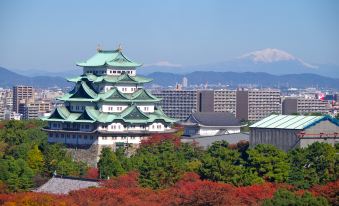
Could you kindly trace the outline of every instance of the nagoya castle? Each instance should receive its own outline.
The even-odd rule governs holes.
[[[97,53],[86,61],[76,64],[83,68],[83,74],[77,77],[68,79],[69,82],[73,82],[75,85],[71,91],[58,99],[63,102],[62,106],[57,107],[50,116],[42,119],[48,122],[48,126],[42,130],[48,132],[48,142],[66,144],[75,159],[82,160],[94,165],[97,161],[102,147],[110,147],[114,150],[116,147],[133,146],[137,146],[142,139],[146,138],[153,133],[170,133],[175,131],[171,127],[174,122],[174,120],[165,115],[160,107],[154,105],[162,100],[144,89],[144,84],[151,82],[151,79],[136,75],[136,68],[142,65],[129,59],[123,54],[120,46],[115,50],[105,50],[97,49]]]

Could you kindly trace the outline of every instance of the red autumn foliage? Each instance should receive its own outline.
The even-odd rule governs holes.
[[[243,203],[246,205],[259,205],[259,204],[262,200],[272,198],[277,188],[274,184],[267,182],[264,183],[259,185],[254,185],[236,188],[236,195],[241,201]]]
[[[260,205],[263,200],[268,198],[272,198],[277,188],[292,188],[291,186],[284,184],[265,183],[260,185],[255,185],[243,187],[235,187],[229,184],[201,180],[199,176],[195,173],[187,173],[172,187],[160,190],[155,190],[140,187],[137,182],[138,176],[137,172],[131,172],[113,179],[102,182],[100,188],[89,188],[71,192],[69,195],[57,195],[27,192],[28,193],[0,194],[0,205],[49,205],[53,206],[66,205],[82,206],[117,205],[149,206],[172,205],[234,205],[238,206],[247,205]],[[329,199],[333,205],[338,205],[338,181],[326,185],[313,187],[311,190],[314,194],[324,196]],[[295,193],[302,194],[302,190]]]
[[[334,181],[336,182],[330,182],[325,185],[317,185],[313,186],[310,190],[314,195],[319,195],[324,197],[333,205],[339,205],[339,180]]]
[[[242,205],[239,199],[235,195],[235,187],[231,185],[227,184],[203,180],[200,179],[199,175],[193,172],[184,174],[182,178],[172,187],[162,191],[162,198],[165,205]]]
[[[83,177],[87,178],[96,179],[99,177],[99,173],[97,168],[94,168],[92,167],[88,169],[85,176]]]
[[[171,141],[175,146],[179,147],[180,145],[180,137],[178,137],[172,134],[154,134],[149,137],[145,139],[141,140],[140,148],[141,147],[148,147],[150,146],[159,145],[165,141]]]
[[[138,181],[138,179],[139,173],[134,171],[109,180],[106,180],[102,181],[100,185],[107,188],[112,188],[116,189],[121,188],[135,188],[139,186]]]
[[[27,192],[25,193],[18,193],[5,197],[2,195],[0,195],[0,201],[1,205],[8,206],[12,206],[16,205],[25,206],[37,205],[38,206],[57,206],[68,205],[67,200],[64,199],[63,196],[57,195],[48,194],[40,193]]]

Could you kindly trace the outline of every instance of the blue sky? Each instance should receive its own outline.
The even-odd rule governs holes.
[[[127,0],[111,1],[77,1],[61,0],[55,1],[21,0],[2,0],[0,4],[0,65],[12,69],[44,69],[54,71],[60,71],[75,68],[75,62],[83,60],[95,53],[97,44],[101,44],[104,49],[114,49],[121,43],[127,56],[145,64],[150,64],[161,61],[167,61],[174,64],[187,65],[193,65],[220,62],[256,50],[267,48],[277,48],[288,52],[310,63],[324,63],[339,64],[339,1],[331,0],[306,0],[256,1],[252,0],[222,1],[175,0],[169,1],[131,1]]]

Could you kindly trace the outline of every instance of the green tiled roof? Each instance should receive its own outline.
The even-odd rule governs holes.
[[[79,82],[85,80],[90,81],[96,83],[104,82],[113,83],[132,83],[139,84],[148,83],[152,81],[152,80],[153,79],[140,76],[132,76],[126,73],[118,76],[111,75],[97,76],[93,74],[88,73],[77,77],[66,79],[70,82]]]
[[[76,85],[72,91],[58,98],[60,100],[65,101],[69,101],[92,102],[96,102],[100,101],[105,102],[112,102],[135,103],[139,102],[144,103],[152,103],[161,101],[161,99],[151,94],[147,91],[145,89],[141,88],[137,91],[131,94],[125,94],[121,92],[115,87],[111,89],[104,93],[96,93],[92,87],[91,88],[84,80],[80,82],[78,88]]]
[[[71,100],[74,101],[79,101],[86,102],[86,101],[90,102],[97,101],[100,99],[98,95],[91,86],[90,86],[84,81],[80,81],[82,82],[78,83],[79,87],[75,86],[73,90],[70,92],[58,98],[58,100],[67,101]]]
[[[85,62],[77,63],[78,66],[85,67],[97,67],[104,66],[123,67],[138,67],[142,65],[128,59],[121,51],[121,49],[111,51],[99,50],[96,54],[86,61]]]
[[[270,115],[270,116],[263,119],[250,126],[252,128],[268,128],[289,129],[304,129],[308,127],[308,126],[325,119],[329,119],[335,123],[335,121],[329,117],[327,116],[310,116],[290,115]]]
[[[143,113],[136,105],[132,105],[132,106],[126,109],[120,113],[104,113],[97,110],[91,106],[86,106],[84,112],[80,113],[70,113],[66,107],[60,107],[56,108],[54,112],[48,117],[41,118],[43,120],[48,121],[71,122],[78,122],[91,123],[95,122],[108,123],[116,121],[122,121],[128,123],[150,123],[154,122],[158,120],[170,123],[176,122],[164,114],[161,108],[156,108],[154,113]]]

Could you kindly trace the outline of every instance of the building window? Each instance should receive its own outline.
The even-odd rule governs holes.
[[[107,137],[102,137],[102,140],[107,140]]]

